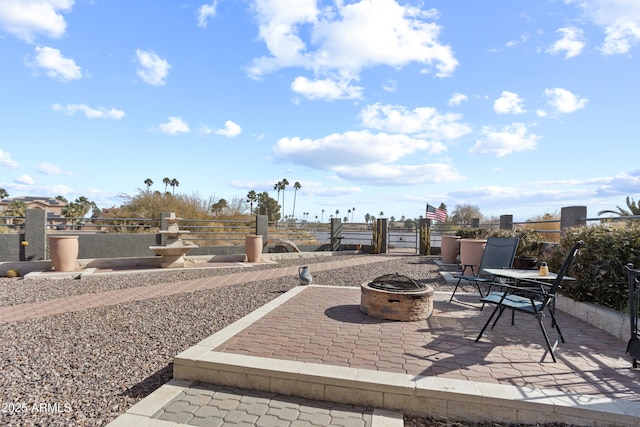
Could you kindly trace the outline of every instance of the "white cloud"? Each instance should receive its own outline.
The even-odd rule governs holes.
[[[437,12],[399,3],[395,0],[363,0],[356,2],[338,2],[318,10],[316,0],[299,0],[293,8],[289,2],[278,0],[256,0],[254,7],[260,27],[259,32],[271,55],[255,59],[249,70],[249,75],[256,78],[284,67],[302,67],[313,71],[315,77],[306,81],[323,81],[329,77],[335,81],[357,79],[360,71],[365,68],[383,65],[400,68],[414,61],[435,69],[436,76],[443,77],[451,75],[459,65],[450,46],[442,44],[439,40],[441,28],[436,22]]]
[[[420,107],[413,110],[409,110],[402,106],[384,105],[377,103],[363,107],[360,113],[360,117],[363,126],[372,129],[395,133],[415,134],[423,138],[438,140],[442,139],[453,140],[470,133],[472,129],[467,125],[458,121],[462,118],[459,114],[449,113],[441,114],[433,107]]]
[[[162,86],[166,84],[166,79],[171,65],[166,60],[161,58],[155,53],[138,49],[136,52],[137,59],[139,63],[139,67],[136,74],[145,82],[154,86]]]
[[[349,80],[336,81],[329,78],[317,80],[310,80],[305,77],[300,76],[295,79],[291,85],[293,91],[309,99],[324,99],[328,100],[347,99],[357,99],[361,98],[363,87],[351,86]]]
[[[0,3],[0,28],[8,33],[12,34],[22,40],[29,43],[33,42],[37,34],[43,34],[49,37],[58,38],[62,36],[66,30],[66,22],[63,16],[58,12],[66,12],[70,11],[75,2],[72,0],[2,0]]]
[[[28,62],[28,65],[45,69],[48,76],[55,79],[67,82],[73,80],[81,79],[83,76],[81,71],[81,67],[77,66],[74,60],[62,56],[60,50],[45,46],[43,47],[37,46],[35,49],[35,56],[33,60]]]
[[[96,108],[92,108],[85,104],[68,104],[65,106],[56,103],[52,105],[52,110],[62,112],[68,115],[75,115],[75,113],[79,111],[85,114],[85,117],[92,119],[96,118],[121,119],[125,114],[123,111],[112,108],[113,109],[108,109],[100,107]]]
[[[226,122],[225,120],[225,126],[223,129],[219,129],[215,131],[216,134],[224,136],[231,138],[239,135],[242,131],[241,127],[237,124],[231,120],[227,120]]]
[[[584,0],[579,2],[579,6],[583,9],[587,18],[596,25],[602,28],[605,33],[605,38],[600,48],[601,53],[608,55],[627,53],[635,45],[640,41],[640,2],[633,0]]]
[[[524,33],[520,38],[519,40],[512,40],[506,43],[504,46],[508,48],[516,46],[520,44],[524,44],[525,43],[530,39],[530,35],[528,33]]]
[[[496,99],[494,102],[494,111],[499,114],[521,114],[527,111],[522,106],[523,101],[522,100],[517,93],[507,91],[503,91],[500,98]]]
[[[198,9],[198,26],[202,28],[207,28],[207,19],[215,16],[216,12],[217,5],[217,1],[214,0],[211,4],[205,4],[201,5]]]
[[[464,102],[468,101],[468,97],[466,95],[459,93],[455,92],[449,100],[449,102],[448,102],[450,106],[459,105],[463,102]]]
[[[14,183],[18,184],[27,185],[31,185],[35,182],[32,177],[26,174],[24,174],[14,179]]]
[[[395,92],[397,89],[397,84],[396,80],[390,79],[389,79],[382,85],[382,89],[388,92]]]
[[[365,182],[372,185],[412,185],[430,183],[455,182],[466,178],[457,171],[451,165],[442,163],[427,163],[429,164],[411,165],[394,165],[380,164],[348,166],[339,166],[333,169],[340,178],[356,181]]]
[[[577,110],[584,108],[588,100],[584,98],[579,98],[574,94],[567,90],[562,88],[556,88],[552,89],[546,89],[544,92],[545,96],[549,98],[548,102],[558,113],[571,113]]]
[[[59,167],[50,163],[43,162],[39,164],[38,163],[37,171],[45,175],[59,175],[64,174],[63,170]]]
[[[11,157],[9,153],[4,151],[0,149],[0,166],[8,167],[13,169],[18,167],[18,162],[14,161]]]
[[[158,125],[159,130],[164,133],[175,135],[181,133],[187,133],[191,131],[187,123],[183,121],[180,117],[173,116],[168,118],[168,122]]]
[[[368,131],[353,131],[340,134],[332,134],[319,139],[283,138],[278,141],[273,149],[274,155],[278,160],[307,166],[315,169],[332,171],[341,176],[347,177],[354,170],[369,171],[365,174],[368,180],[372,178],[371,171],[376,171],[386,174],[387,169],[379,166],[383,164],[394,164],[404,157],[416,154],[421,151],[431,155],[442,153],[446,148],[441,144],[410,137],[406,135],[392,135],[384,133],[373,134]],[[361,180],[366,180],[364,175]],[[356,176],[352,179],[358,180]]]
[[[563,53],[565,54],[565,59],[571,58],[579,55],[585,47],[584,36],[584,31],[581,29],[573,27],[559,28],[556,32],[561,34],[562,38],[554,43],[555,44],[545,52],[552,54]]]
[[[506,126],[499,130],[489,127],[485,127],[482,132],[484,136],[482,139],[477,140],[476,144],[468,152],[473,155],[494,155],[498,157],[502,157],[515,152],[535,149],[537,146],[537,141],[540,137],[534,134],[529,133],[525,125],[521,123],[513,123],[512,125]]]

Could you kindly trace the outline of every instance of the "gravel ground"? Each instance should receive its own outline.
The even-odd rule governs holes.
[[[297,285],[297,277],[287,278],[273,279],[101,308],[21,322],[0,325],[2,339],[0,343],[0,425],[17,426],[94,426],[105,425],[172,378],[171,360],[174,356]],[[82,294],[234,273],[247,268],[211,269],[109,276],[77,280],[44,280],[0,279],[0,306],[5,306]],[[352,286],[390,272],[403,274],[441,290],[450,287],[441,279],[433,259],[417,256],[398,256],[389,261],[322,272],[314,274],[314,284]],[[493,425],[501,424],[466,424],[449,421],[406,417],[406,427]],[[332,260],[325,257],[279,261],[277,265],[262,265],[251,268],[261,269],[295,265],[311,265]]]

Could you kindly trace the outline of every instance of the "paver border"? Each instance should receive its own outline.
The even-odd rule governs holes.
[[[296,287],[260,308],[174,357],[174,379],[194,381],[274,392],[333,402],[340,402],[402,412],[413,415],[442,418],[493,421],[531,424],[547,422],[563,422],[569,424],[597,426],[606,425],[640,426],[640,407],[635,403],[607,398],[595,398],[587,395],[565,394],[552,390],[412,375],[302,362],[280,360],[214,351],[217,347],[273,310],[313,285]],[[317,286],[328,290],[334,286]]]

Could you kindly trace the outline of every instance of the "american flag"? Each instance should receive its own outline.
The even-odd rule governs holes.
[[[427,219],[436,220],[440,222],[445,222],[447,217],[447,213],[445,209],[437,208],[428,204],[427,203],[426,211],[426,215],[425,215]]]

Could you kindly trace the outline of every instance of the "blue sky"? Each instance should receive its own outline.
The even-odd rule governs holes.
[[[294,216],[314,218],[354,208],[354,221],[363,221],[364,214],[415,217],[424,215],[425,204],[476,204],[486,217],[512,213],[517,220],[559,211],[562,206],[587,205],[589,215],[624,204],[625,196],[640,196],[640,117],[640,3],[636,0],[410,1],[388,0],[223,0],[211,1],[135,0],[0,0],[0,185],[12,196],[86,196],[103,208],[123,204],[122,195],[135,195],[149,177],[155,182],[151,189],[164,191],[163,177],[178,179],[177,192],[231,200],[253,190],[277,196],[272,186],[285,177],[291,184],[285,191],[285,215],[292,215],[293,183],[300,182]]]

